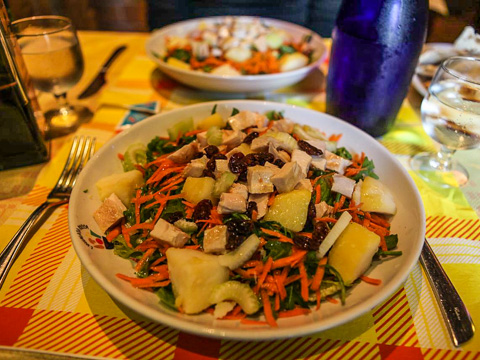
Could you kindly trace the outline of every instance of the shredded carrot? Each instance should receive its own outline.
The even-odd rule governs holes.
[[[273,316],[273,314],[270,301],[267,293],[266,290],[262,289],[260,291],[262,299],[264,314],[265,314],[266,322],[272,327],[278,327],[278,326]]]
[[[257,221],[258,213],[256,210],[253,210],[252,213],[252,221]]]
[[[269,207],[273,205],[275,198],[276,194],[274,191],[270,196],[267,204],[268,206]]]
[[[279,296],[281,300],[283,300],[285,299],[287,295],[284,283],[284,280],[283,280],[281,275],[274,275],[274,279],[277,287]]]
[[[337,304],[340,302],[336,299],[331,297],[332,296],[327,296],[326,298],[327,302],[328,300],[330,303]]]
[[[337,221],[337,219],[328,217],[323,217],[321,218],[315,218],[315,221],[320,222],[329,222],[336,223]]]
[[[122,153],[118,153],[117,156],[121,161],[124,161],[124,155]]]
[[[311,286],[311,289],[315,291],[319,290],[325,271],[325,266],[327,262],[327,257],[323,257],[319,262],[317,267],[316,272],[313,278]]]
[[[141,194],[141,190],[139,189],[137,189],[135,198],[133,202],[134,202],[135,206],[135,218],[136,224],[139,224],[140,222],[140,205],[138,201],[134,201],[139,198]]]
[[[122,230],[120,226],[117,226],[108,233],[106,237],[107,241],[111,242],[120,234]]]
[[[140,224],[136,224],[127,229],[128,232],[131,233],[135,232],[136,230],[143,229],[152,230],[154,227],[154,223],[138,223]]]
[[[184,135],[185,136],[189,137],[197,134],[201,132],[205,132],[205,130],[201,129],[197,129],[199,130],[194,130],[186,132]]]
[[[271,230],[263,228],[261,228],[262,232],[263,232],[268,235],[276,237],[279,241],[283,242],[287,242],[293,244],[293,240],[282,234],[276,231]]]
[[[272,267],[273,262],[273,258],[269,256],[263,268],[262,274],[260,276],[256,285],[254,286],[253,290],[255,293],[259,293],[258,292],[265,280]]]
[[[244,313],[240,313],[236,315],[227,315],[219,319],[220,320],[240,320],[245,318],[246,316],[246,314]]]
[[[278,318],[285,318],[298,316],[302,315],[306,315],[310,313],[311,311],[310,309],[297,307],[295,309],[282,311],[278,313]]]
[[[121,227],[122,229],[122,235],[123,235],[125,240],[128,247],[132,248],[132,246],[130,240],[130,235],[127,227],[126,227],[123,223]]]
[[[137,263],[135,267],[135,271],[137,271],[138,273],[148,260],[155,250],[154,248],[150,248],[146,250],[142,257]]]
[[[303,261],[298,262],[298,268],[300,273],[301,279],[300,277],[301,287],[301,293],[302,299],[306,302],[308,302],[309,293],[308,288],[308,277],[306,272],[305,265]]]
[[[286,286],[289,285],[289,284],[299,280],[301,277],[301,275],[297,274],[286,278],[284,282],[285,287]]]
[[[361,274],[360,279],[363,281],[370,284],[375,285],[379,285],[383,282],[379,279],[371,278]]]
[[[321,200],[321,187],[318,183],[315,188],[316,194],[315,200],[315,204],[319,204]]]
[[[156,267],[157,265],[166,260],[166,256],[163,256],[157,259],[150,265],[150,269],[152,269]]]
[[[306,255],[307,251],[304,250],[300,250],[293,254],[293,255],[275,260],[272,265],[272,269],[280,268],[285,266],[289,266],[301,259]]]

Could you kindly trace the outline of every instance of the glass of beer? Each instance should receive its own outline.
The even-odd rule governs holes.
[[[69,104],[67,100],[67,91],[79,81],[84,71],[84,64],[82,52],[76,31],[70,19],[60,16],[37,16],[23,19],[12,22],[12,28],[17,37],[26,66],[35,88],[39,91],[53,94],[57,101],[58,107],[45,113],[45,117],[49,128],[47,133],[50,138],[61,136],[75,131],[81,123],[87,121],[92,115],[89,109],[83,106]]]

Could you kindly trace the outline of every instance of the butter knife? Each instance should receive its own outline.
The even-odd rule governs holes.
[[[88,86],[78,97],[79,99],[83,99],[91,96],[100,90],[101,87],[106,83],[106,79],[105,75],[109,68],[115,60],[128,46],[123,45],[118,47],[107,60],[102,67],[99,72]]]
[[[424,268],[429,281],[447,327],[448,332],[455,347],[459,346],[473,337],[475,329],[472,319],[467,309],[455,288],[449,279],[426,239],[421,254],[420,261]]]

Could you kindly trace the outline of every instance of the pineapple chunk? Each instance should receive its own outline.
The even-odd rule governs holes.
[[[196,204],[204,199],[208,199],[214,202],[213,192],[215,181],[212,177],[199,177],[201,178],[188,177],[185,182],[183,189],[183,195],[186,200],[194,204]]]
[[[295,190],[285,193],[276,196],[273,203],[264,219],[268,221],[277,221],[283,226],[290,230],[297,232],[302,231],[307,219],[308,207],[311,197],[310,191],[304,189],[300,190]]]
[[[197,128],[200,129],[207,130],[212,127],[215,126],[220,128],[224,127],[225,124],[223,120],[221,115],[219,113],[215,113],[207,117],[198,123]]]
[[[180,69],[185,70],[190,70],[190,65],[182,61],[172,57],[169,57],[167,60],[167,64]]]
[[[132,198],[134,190],[144,184],[144,180],[141,172],[137,170],[133,170],[124,173],[112,174],[97,181],[96,186],[101,201],[103,201],[113,193],[115,193],[124,205],[128,207]]]
[[[307,65],[309,61],[308,57],[301,53],[297,52],[295,52],[295,53],[283,55],[280,60],[280,71],[283,72],[295,70],[303,67]]]
[[[396,213],[396,206],[394,198],[392,194],[388,188],[382,183],[380,181],[370,177],[366,177],[363,182],[361,189],[360,201],[362,204],[360,208],[364,211],[374,212],[392,215]]]
[[[366,271],[372,262],[372,258],[377,251],[380,243],[380,237],[376,234],[362,226],[356,223],[350,223],[342,233],[335,243],[330,251],[328,259],[328,263],[336,269],[341,275],[343,280],[346,285],[350,284]]]
[[[206,254],[200,251],[188,249],[169,248],[166,252],[168,263],[168,269],[173,290],[175,297],[175,305],[180,308],[187,314],[195,314],[214,304],[210,299],[212,291],[216,286],[226,282],[229,278],[229,268],[219,265],[217,256]]]

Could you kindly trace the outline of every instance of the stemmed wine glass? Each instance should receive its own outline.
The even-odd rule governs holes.
[[[84,63],[79,41],[71,20],[64,16],[38,16],[17,20],[12,23],[13,31],[17,37],[26,66],[35,88],[40,91],[52,93],[57,100],[58,108],[46,112],[45,116],[49,128],[47,132],[50,138],[67,134],[73,131],[82,123],[91,118],[92,114],[88,108],[78,105],[70,105],[67,101],[67,91],[79,81],[84,71]]]
[[[411,159],[411,168],[427,181],[444,187],[465,185],[468,181],[469,177],[468,171],[452,157],[456,150],[471,149],[480,146],[480,58],[458,56],[447,59],[439,67],[430,85],[428,92],[421,105],[422,122],[426,133],[442,146],[437,154],[424,153],[418,154]],[[448,176],[453,176],[457,184],[448,181]]]

